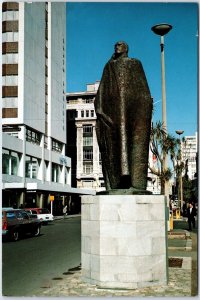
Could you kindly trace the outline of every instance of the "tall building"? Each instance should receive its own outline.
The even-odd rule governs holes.
[[[65,59],[66,53],[66,4],[53,2],[26,3],[22,2],[3,2],[2,7],[2,123],[3,127],[2,152],[3,206],[49,207],[50,203],[50,195],[54,195],[54,209],[60,207],[64,197],[78,192],[71,187],[71,159],[65,155],[66,145],[66,112],[65,93],[66,71]]]
[[[188,176],[189,179],[191,180],[195,179],[197,171],[197,158],[198,144],[198,140],[197,131],[194,136],[185,136],[185,140],[181,143],[182,157],[182,159],[185,164],[186,168],[186,172]]]
[[[67,133],[67,138],[68,142],[67,149],[67,153],[72,159],[72,180],[74,187],[86,189],[91,188],[98,192],[102,190],[105,190],[102,169],[101,159],[98,145],[97,141],[95,128],[96,122],[96,116],[94,108],[94,101],[99,85],[99,81],[97,81],[93,84],[87,84],[87,91],[81,92],[67,93],[66,97],[67,103],[67,124],[68,128]]]

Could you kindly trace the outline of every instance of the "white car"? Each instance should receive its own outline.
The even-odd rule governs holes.
[[[37,217],[43,224],[47,224],[48,222],[52,222],[54,219],[53,215],[50,213],[48,209],[44,208],[25,208],[25,211],[29,212],[31,214],[37,215]]]

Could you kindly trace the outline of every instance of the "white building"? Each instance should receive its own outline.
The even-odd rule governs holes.
[[[2,123],[3,127],[2,152],[3,206],[25,206],[49,207],[50,194],[55,196],[54,205],[59,206],[62,197],[71,193],[77,193],[76,189],[71,188],[71,159],[65,155],[66,145],[66,117],[65,94],[66,70],[65,60],[66,52],[66,3],[47,2],[32,3],[16,2],[3,2],[2,7],[2,106]]]
[[[67,105],[67,121],[68,127],[67,136],[68,144],[67,148],[68,150],[67,154],[72,157],[72,178],[73,184],[77,186],[77,188],[90,189],[90,188],[98,192],[102,190],[105,190],[102,169],[100,154],[96,136],[95,126],[96,124],[96,116],[94,108],[94,101],[99,85],[99,81],[97,81],[93,84],[87,84],[87,90],[84,92],[66,93]]]
[[[197,170],[197,164],[196,160],[197,158],[198,144],[198,140],[197,131],[194,136],[185,136],[185,141],[181,143],[182,157],[182,159],[185,164],[187,169],[186,169],[188,177],[191,180],[195,179],[196,174]]]

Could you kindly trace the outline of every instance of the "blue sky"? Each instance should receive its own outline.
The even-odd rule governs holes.
[[[184,130],[184,135],[194,135],[197,128],[197,109],[198,93],[197,89],[198,59],[198,3],[164,3],[110,2],[67,2],[67,92],[75,92],[86,91],[86,83],[93,83],[97,80],[100,80],[105,63],[109,60],[113,52],[114,45],[117,41],[122,40],[126,41],[129,46],[129,56],[141,60],[145,71],[151,93],[155,103],[155,108],[153,116],[153,121],[162,120],[162,112],[161,69],[160,46],[160,36],[154,34],[151,30],[152,26],[159,23],[169,23],[174,27],[165,37],[165,61],[166,83],[167,115],[167,124],[168,132],[176,136],[175,131],[179,129]]]

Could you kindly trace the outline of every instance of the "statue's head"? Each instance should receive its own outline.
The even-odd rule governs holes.
[[[124,42],[124,41],[120,41],[116,43],[114,47],[115,51],[115,55],[120,56],[123,54],[129,55],[128,54],[128,47],[127,43]]]

